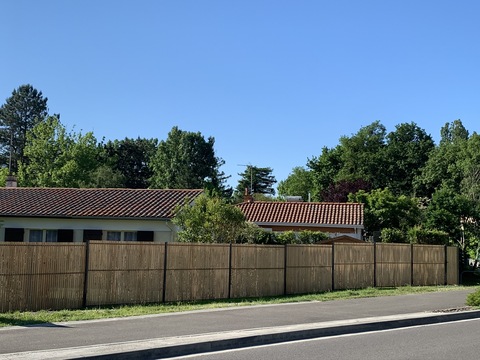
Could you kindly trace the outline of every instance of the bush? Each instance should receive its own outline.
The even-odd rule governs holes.
[[[408,243],[408,239],[406,233],[403,231],[399,229],[389,228],[384,228],[386,229],[382,229],[380,237],[381,241],[387,243]]]
[[[247,222],[244,227],[242,231],[236,239],[236,243],[261,244],[276,244],[277,242],[276,238],[275,233],[263,229],[253,223]]]
[[[300,243],[294,231],[286,231],[284,232],[278,233],[276,236],[278,244],[284,245],[287,244],[291,244]]]
[[[297,237],[300,243],[305,244],[314,244],[327,239],[329,238],[329,234],[319,231],[304,230],[299,233]]]
[[[438,245],[449,245],[449,236],[446,232],[438,230],[432,230],[424,229],[418,226],[416,226],[408,230],[408,238],[411,243],[419,244]]]
[[[480,306],[480,288],[475,291],[475,292],[468,295],[466,300],[466,304],[470,306]]]

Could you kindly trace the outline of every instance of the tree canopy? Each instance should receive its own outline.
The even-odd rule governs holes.
[[[211,191],[222,193],[227,190],[224,184],[227,177],[219,168],[224,164],[223,160],[215,155],[214,146],[215,141],[213,137],[210,137],[206,140],[200,132],[189,132],[180,130],[178,127],[173,127],[169,133],[167,139],[160,141],[156,153],[151,161],[153,174],[150,180],[150,187],[157,188],[183,188],[188,189],[201,188],[205,188]]]
[[[110,164],[111,167],[119,172],[123,176],[122,186],[126,188],[141,188],[145,189],[149,187],[149,181],[153,174],[151,166],[151,162],[156,152],[158,141],[157,139],[145,139],[139,138],[135,139],[125,138],[126,139],[110,141],[104,145],[106,154],[105,162]]]
[[[27,132],[32,129],[35,125],[44,120],[48,113],[48,109],[47,104],[48,98],[44,97],[41,91],[37,90],[28,84],[13,90],[12,94],[0,108],[0,165],[10,167],[12,172],[15,173],[18,167],[18,162],[26,162],[24,154],[24,150],[27,140]],[[10,149],[12,157],[10,165]]]
[[[245,225],[245,218],[243,212],[237,207],[226,202],[226,200],[219,197],[210,197],[206,195],[201,195],[195,199],[193,204],[188,203],[177,209],[175,218],[172,220],[180,229],[178,236],[180,241],[187,242],[202,242],[207,243],[211,242],[218,243],[235,243],[244,229]]]
[[[260,167],[248,165],[243,173],[238,174],[241,178],[239,179],[238,184],[236,188],[236,194],[239,198],[243,196],[245,192],[245,189],[248,189],[249,194],[254,194],[275,195],[275,190],[272,186],[277,182],[275,178],[272,174],[273,170],[269,167]]]
[[[20,160],[18,175],[21,186],[34,187],[99,187],[94,175],[99,166],[98,159],[100,149],[94,136],[91,132],[85,134],[70,132],[62,125],[58,118],[51,116],[28,131],[26,145],[24,150],[25,156],[29,159],[25,163]],[[111,182],[114,178],[111,173],[103,179]]]
[[[304,201],[307,201],[311,197],[311,193],[314,187],[313,180],[312,172],[308,170],[303,167],[295,167],[290,175],[286,179],[279,182],[278,188],[278,192],[280,196],[301,196]]]

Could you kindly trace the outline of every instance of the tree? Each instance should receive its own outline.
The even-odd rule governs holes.
[[[279,195],[284,196],[301,196],[304,201],[306,201],[311,197],[311,193],[313,190],[313,176],[312,171],[308,170],[303,167],[295,167],[287,178],[288,179],[280,181],[278,187],[278,191]]]
[[[98,157],[100,149],[95,138],[91,132],[84,134],[72,132],[68,134],[65,128],[56,117],[51,116],[27,132],[27,140],[24,152],[29,162],[19,162],[19,168],[18,175],[21,186],[44,187],[86,187],[99,186],[94,176],[99,167]],[[113,178],[110,172],[109,178]]]
[[[123,140],[110,141],[104,145],[107,157],[106,162],[111,163],[111,166],[121,174],[123,178],[123,187],[130,188],[148,188],[149,181],[153,174],[151,167],[151,162],[156,152],[158,141],[157,139],[143,139],[139,138],[135,139],[126,138]]]
[[[354,194],[361,190],[368,191],[370,190],[371,186],[369,183],[361,179],[354,180],[341,180],[335,183],[330,184],[321,194],[322,201],[329,202],[347,202],[349,194]]]
[[[442,231],[448,234],[452,243],[456,243],[464,253],[468,251],[475,251],[477,248],[477,240],[474,236],[470,236],[474,226],[479,223],[480,217],[478,204],[452,189],[445,186],[436,190],[426,210],[425,225],[427,229],[433,229]]]
[[[26,145],[27,132],[44,119],[48,114],[47,102],[48,98],[44,98],[42,92],[35,89],[30,85],[22,85],[17,89],[13,90],[12,94],[0,108],[0,161],[2,166],[9,166],[10,149],[12,150],[11,167],[11,172],[16,173],[19,161],[25,163],[24,149]]]
[[[227,178],[220,168],[224,163],[222,159],[215,156],[214,147],[215,140],[212,136],[205,140],[201,133],[188,132],[178,129],[178,127],[173,127],[166,140],[159,143],[156,153],[152,160],[152,168],[153,174],[150,180],[150,187],[157,188],[177,188],[192,189],[205,188],[212,192],[222,193],[229,192],[224,184]]]
[[[343,165],[342,154],[342,149],[340,145],[332,149],[325,147],[322,148],[322,152],[320,156],[308,159],[307,166],[312,172],[313,182],[313,186],[312,197],[316,200],[323,200],[321,197],[322,192],[326,189],[333,183],[334,183]]]
[[[414,185],[417,196],[423,196],[430,198],[437,188],[444,187],[448,187],[455,191],[459,192],[461,183],[463,178],[463,171],[461,161],[468,139],[468,133],[459,119],[451,123],[447,123],[442,127],[441,132],[442,137],[439,146],[432,151],[427,161],[419,174],[414,179]]]
[[[385,161],[386,161],[387,186],[394,194],[399,195],[403,194],[411,197],[414,193],[413,181],[415,177],[419,176],[422,169],[428,160],[431,152],[435,146],[433,139],[422,129],[413,123],[404,123],[396,126],[396,130],[387,134],[387,140]]]
[[[236,194],[238,198],[242,197],[245,192],[245,189],[249,189],[249,194],[256,194],[275,195],[275,191],[273,185],[277,182],[275,178],[272,174],[273,170],[269,167],[259,167],[248,165],[243,173],[237,174],[241,177],[236,188]]]
[[[201,195],[195,199],[193,204],[186,203],[181,207],[177,209],[173,222],[181,228],[178,234],[179,240],[185,242],[224,243],[235,243],[242,233],[245,226],[245,218],[243,212],[237,207],[228,203],[223,199],[219,197],[209,197],[206,195]]]
[[[361,190],[355,194],[349,194],[349,201],[353,202],[364,203],[364,224],[367,235],[373,235],[374,232],[387,228],[394,229],[399,229],[405,231],[417,224],[420,220],[420,211],[417,199],[409,197],[404,195],[396,196],[388,189],[375,189],[369,192]]]
[[[350,137],[344,136],[340,138],[341,154],[342,166],[335,179],[336,181],[343,180],[351,180],[362,179],[371,184],[374,189],[382,188],[386,185],[385,164],[385,151],[386,145],[385,143],[386,129],[378,120],[371,124],[362,128],[355,134]]]

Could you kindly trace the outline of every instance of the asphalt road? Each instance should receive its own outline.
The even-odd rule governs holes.
[[[0,354],[93,345],[150,339],[246,329],[269,327],[381,316],[396,314],[404,314],[463,306],[467,295],[472,289],[422,294],[334,301],[276,305],[266,305],[251,307],[240,307],[228,309],[191,312],[97,321],[75,322],[26,327],[0,328]]]
[[[357,360],[382,360],[386,359],[393,360],[430,359],[441,360],[464,359],[478,359],[480,355],[478,344],[478,330],[480,326],[480,319],[469,320],[399,329],[379,331],[352,335],[342,335],[328,338],[324,338],[250,348],[230,350],[222,352],[175,358],[175,359],[204,360],[242,360],[246,359],[269,360],[311,360],[316,359],[335,360]]]

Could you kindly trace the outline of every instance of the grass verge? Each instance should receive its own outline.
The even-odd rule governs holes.
[[[70,321],[87,320],[145,315],[198,310],[244,306],[274,304],[316,301],[326,301],[385,296],[389,296],[444,291],[451,291],[470,288],[461,286],[434,286],[416,287],[407,286],[395,288],[371,288],[355,290],[345,290],[303,295],[237,299],[171,303],[161,304],[131,305],[104,307],[99,307],[75,310],[67,310],[49,311],[45,310],[34,312],[22,312],[0,313],[0,327],[11,326],[27,326],[61,322]]]

